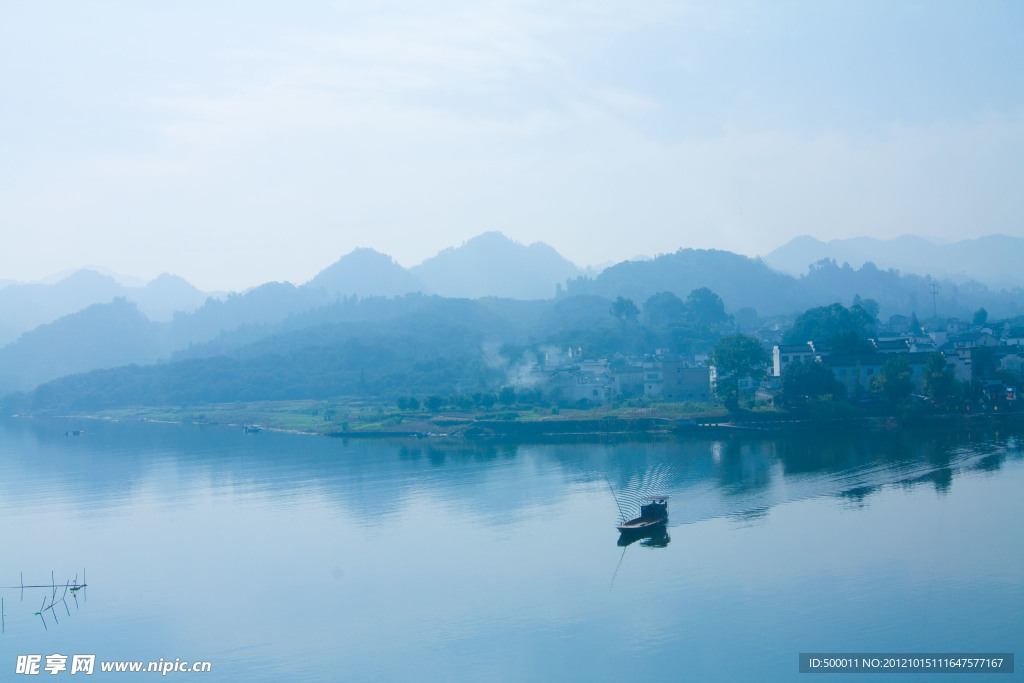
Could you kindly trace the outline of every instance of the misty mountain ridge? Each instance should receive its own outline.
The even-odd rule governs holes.
[[[122,286],[130,288],[140,288],[146,286],[147,282],[145,279],[130,275],[119,273],[109,268],[99,265],[90,264],[80,266],[80,267],[57,272],[39,280],[36,284],[48,284],[52,285],[60,282],[80,271],[91,271],[110,278]]]
[[[356,296],[396,296],[418,292],[453,298],[470,298],[495,297],[526,300],[553,298],[557,288],[569,278],[578,276],[584,271],[563,257],[552,246],[539,242],[524,246],[499,232],[487,232],[469,240],[460,246],[447,248],[416,266],[406,269],[387,255],[372,249],[362,248],[354,250],[320,272],[303,286],[312,289],[322,289],[333,297]]]
[[[570,295],[595,295],[612,298],[621,295],[632,299],[639,304],[658,292],[671,292],[684,299],[694,289],[707,287],[720,296],[729,310],[750,307],[764,314],[790,313],[803,304],[804,297],[799,282],[790,276],[777,272],[759,260],[721,250],[681,249],[673,253],[660,255],[650,260],[625,261],[604,270],[594,278],[579,277],[567,282],[566,292]]]
[[[1024,314],[1023,292],[993,291],[975,282],[960,284],[943,279],[933,300],[932,279],[878,268],[869,263],[858,268],[822,260],[799,278],[779,272],[764,261],[721,250],[682,249],[647,260],[624,261],[589,277],[545,244],[524,246],[498,233],[486,233],[456,248],[447,249],[415,269],[404,269],[389,256],[370,249],[356,249],[303,285],[273,282],[221,298],[210,297],[190,311],[183,308],[166,317],[175,306],[193,305],[203,294],[177,276],[163,275],[140,289],[125,289],[107,275],[81,270],[53,285],[12,285],[0,290],[0,320],[54,317],[0,351],[0,392],[29,388],[56,375],[134,363],[237,356],[243,348],[265,351],[264,340],[289,339],[272,345],[288,354],[304,357],[303,345],[321,339],[367,338],[374,331],[374,344],[386,344],[390,333],[404,337],[445,317],[450,331],[460,324],[479,332],[493,326],[493,343],[520,343],[526,334],[542,340],[571,328],[596,329],[617,326],[608,309],[617,295],[631,298],[640,308],[654,293],[669,292],[684,300],[692,290],[707,287],[720,296],[728,312],[744,316],[789,316],[815,306],[852,302],[854,295],[877,300],[882,316],[916,313],[922,318],[936,313],[967,317],[983,306],[994,319]],[[918,247],[920,238],[907,237],[891,242]],[[442,353],[444,335],[438,332],[434,354]],[[513,275],[507,283],[500,278],[511,269]],[[553,278],[572,272],[563,282]]]
[[[645,262],[624,262],[606,270],[594,278],[581,277],[568,281],[566,291],[570,295],[589,294],[613,298],[620,295],[633,299],[638,305],[655,293],[666,291],[683,298],[694,289],[707,287],[720,296],[727,310],[732,314],[744,309],[753,309],[761,315],[789,315],[817,306],[852,302],[854,295],[877,300],[882,316],[917,313],[922,318],[934,314],[967,318],[983,306],[993,318],[1018,316],[1024,311],[1024,291],[993,290],[972,280],[963,283],[882,269],[869,262],[857,268],[828,259],[819,261],[805,274],[797,278],[770,267],[765,261],[719,250],[682,249]],[[939,285],[933,298],[932,284]]]
[[[901,272],[949,279],[961,283],[972,280],[997,288],[1024,287],[1024,239],[999,234],[947,244],[937,244],[918,236],[904,235],[888,240],[866,237],[831,240],[827,243],[806,235],[797,237],[763,257],[766,263],[783,272],[798,276],[807,273],[810,265],[827,258],[859,268],[869,261],[882,269],[895,269]]]
[[[109,303],[95,304],[24,333],[14,342],[0,348],[0,392],[30,389],[44,382],[67,375],[102,368],[111,368],[133,363],[153,363],[169,352],[162,337],[155,333],[159,324],[150,321],[133,302],[119,296]]]
[[[331,296],[387,296],[391,297],[424,290],[424,285],[419,278],[396,262],[390,256],[369,248],[357,248],[323,270],[304,286],[313,289],[323,289]]]
[[[555,296],[556,288],[568,279],[582,274],[582,270],[559,254],[553,247],[541,242],[523,245],[498,232],[486,232],[457,247],[448,248],[409,270],[423,282],[428,292],[447,297],[479,298],[489,296],[520,299],[548,299]]]
[[[442,290],[450,297],[477,299],[502,293],[507,299],[553,299],[558,283],[580,271],[546,244],[521,245],[497,233],[486,233],[457,248],[446,250],[420,268],[428,282],[396,263],[391,257],[371,249],[355,249],[301,286],[275,281],[220,298],[208,297],[181,278],[166,273],[141,288],[125,288],[110,276],[89,270],[80,270],[53,284],[12,285],[0,291],[0,318],[7,327],[0,327],[0,392],[26,389],[63,374],[112,366],[105,349],[119,349],[124,363],[153,362],[194,346],[210,345],[212,352],[245,346],[287,329],[302,329],[334,318],[315,311],[346,299],[395,298],[408,293]],[[132,339],[134,351],[123,348],[122,339]]]
[[[97,303],[108,303],[120,297],[137,304],[142,312],[152,320],[170,320],[174,312],[191,311],[201,306],[208,296],[177,276],[164,274],[141,287],[125,287],[112,277],[90,270],[82,269],[74,272],[54,284],[36,283],[15,283],[0,289],[0,346],[10,343],[23,333]]]

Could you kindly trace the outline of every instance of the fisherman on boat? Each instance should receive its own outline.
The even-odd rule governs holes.
[[[621,533],[649,531],[655,527],[666,525],[668,517],[668,496],[648,496],[641,500],[640,516],[616,526]]]

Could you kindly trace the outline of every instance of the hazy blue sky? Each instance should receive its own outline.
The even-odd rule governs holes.
[[[185,0],[171,2],[6,0],[0,5],[0,278],[31,280],[88,263],[147,278],[169,270],[206,289],[237,289],[271,280],[302,282],[357,246],[378,248],[408,267],[487,230],[499,230],[521,242],[545,241],[580,265],[689,247],[717,247],[752,255],[766,253],[799,233],[820,237],[922,235],[949,241],[1000,232],[1024,237],[1024,2],[869,2],[506,1],[284,2]]]

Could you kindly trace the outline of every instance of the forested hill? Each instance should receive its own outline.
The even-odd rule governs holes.
[[[567,282],[566,295],[593,294],[606,297],[625,296],[639,302],[660,291],[669,291],[681,296],[699,287],[707,287],[719,295],[730,312],[752,307],[761,315],[788,315],[811,307],[851,301],[855,295],[878,300],[883,318],[896,313],[968,317],[983,306],[994,316],[1009,317],[1024,313],[1024,290],[993,290],[975,282],[959,284],[916,275],[902,275],[896,270],[881,270],[870,262],[857,269],[827,259],[814,264],[806,275],[797,278],[775,271],[762,261],[724,251],[682,249],[647,261],[624,262],[607,269],[594,278],[578,277]]]
[[[978,284],[959,285],[877,269],[871,263],[857,269],[830,261],[819,262],[801,279],[781,274],[759,261],[727,252],[686,249],[651,260],[618,264],[594,278],[571,278],[558,297],[525,301],[499,298],[459,299],[414,294],[360,298],[337,294],[353,282],[337,271],[314,287],[273,282],[223,300],[212,299],[192,313],[178,313],[170,322],[152,322],[126,300],[97,306],[39,328],[0,350],[0,396],[49,383],[33,393],[3,400],[4,407],[73,405],[99,407],[127,401],[154,403],[285,397],[305,398],[364,393],[383,395],[416,391],[447,392],[493,388],[524,348],[535,354],[581,347],[592,357],[648,353],[660,347],[684,354],[705,353],[732,324],[754,330],[769,317],[791,317],[813,306],[852,302],[855,296],[876,301],[883,321],[893,313],[969,317],[981,307],[994,319],[1021,315],[1024,291],[992,291]],[[386,256],[362,253],[371,267],[395,268]],[[160,361],[149,367],[119,367]]]
[[[96,304],[25,333],[16,341],[0,349],[0,394],[17,389],[28,389],[51,379],[96,368],[121,366],[131,363],[152,363],[170,352],[165,336],[158,333],[162,325],[151,321],[141,313],[135,303],[119,298],[108,304]]]
[[[192,311],[202,305],[208,296],[179,277],[167,274],[161,275],[144,286],[136,287],[124,286],[111,277],[83,268],[52,284],[22,284],[16,283],[0,284],[0,347],[16,340],[21,334],[70,314],[76,313],[94,304],[108,303],[115,298],[123,298],[135,304],[151,320],[170,320],[174,312]]]
[[[566,288],[566,295],[593,294],[608,297],[624,296],[641,303],[657,292],[668,291],[684,298],[692,290],[705,286],[720,295],[728,310],[734,311],[748,306],[763,314],[785,314],[794,312],[803,307],[808,297],[798,280],[773,270],[760,261],[726,251],[682,249],[671,254],[665,254],[649,261],[627,261],[606,269],[595,278],[580,277],[569,281]]]
[[[539,333],[562,343],[558,335],[568,329],[577,343],[580,335],[611,328],[617,323],[609,312],[611,301],[584,297],[574,316],[565,313],[578,308],[573,301],[468,300],[410,295],[393,299],[346,300],[312,310],[272,326],[250,326],[180,352],[169,362],[92,371],[51,381],[29,393],[11,395],[4,399],[5,411],[52,408],[97,409],[126,405],[170,405],[230,401],[320,398],[349,395],[392,396],[399,393],[457,393],[487,390],[504,382],[514,360],[507,355]]]
[[[831,259],[840,263],[849,262],[855,269],[870,261],[884,270],[894,268],[904,273],[925,274],[962,283],[973,279],[990,287],[1011,288],[1024,286],[1024,272],[1020,267],[1024,259],[1024,239],[1005,235],[991,235],[949,244],[936,244],[926,239],[910,235],[904,235],[885,240],[864,237],[832,240],[826,243],[809,236],[800,236],[764,256],[766,262],[784,272],[795,275],[806,274],[810,265],[825,259]]]

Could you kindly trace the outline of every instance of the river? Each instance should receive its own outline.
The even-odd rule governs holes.
[[[14,672],[18,655],[68,655],[68,677],[73,655],[95,655],[95,679],[123,680],[125,674],[102,674],[101,661],[210,662],[210,672],[195,676],[171,670],[168,677],[202,680],[797,680],[800,652],[1014,652],[1024,664],[1024,437],[991,431],[796,434],[769,438],[671,439],[616,443],[535,444],[341,439],[202,426],[77,420],[0,421],[0,596],[3,600],[0,671]],[[668,533],[622,546],[614,523],[643,492],[670,495]],[[73,580],[88,586],[72,593],[65,586]]]

